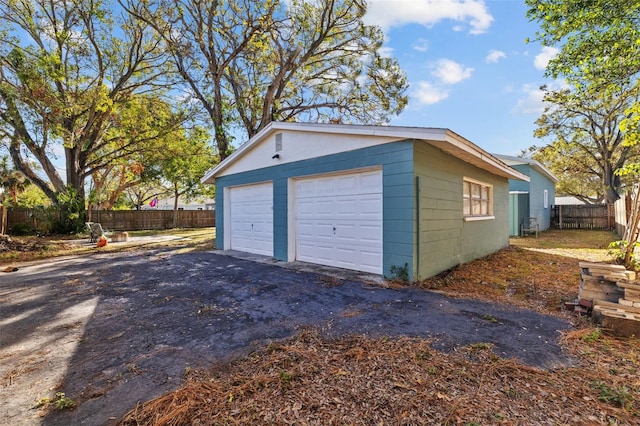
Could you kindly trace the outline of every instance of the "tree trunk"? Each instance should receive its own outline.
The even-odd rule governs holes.
[[[177,228],[178,219],[177,215],[178,207],[178,202],[180,194],[178,188],[177,184],[174,183],[174,201],[173,224],[173,228]]]
[[[619,177],[615,174],[614,170],[608,162],[604,168],[603,179],[605,203],[610,204],[614,204],[620,197],[619,192],[620,188],[620,181]]]
[[[638,240],[640,229],[640,184],[637,183],[633,185],[629,218],[623,239],[627,244],[625,251],[624,264],[627,269],[634,270],[636,269],[635,255],[635,248]]]

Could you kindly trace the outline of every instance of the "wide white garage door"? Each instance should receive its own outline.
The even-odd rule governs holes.
[[[230,234],[231,249],[245,252],[273,256],[273,186],[271,182],[267,183],[229,188],[230,214]]]
[[[382,273],[382,171],[377,170],[302,179],[295,181],[296,241],[296,260],[380,274]]]

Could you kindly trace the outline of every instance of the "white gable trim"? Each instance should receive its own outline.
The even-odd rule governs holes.
[[[225,175],[227,171],[245,155],[271,136],[279,131],[302,132],[308,133],[341,135],[349,137],[357,136],[361,148],[404,140],[413,140],[422,141],[440,149],[459,159],[495,174],[506,178],[529,181],[529,177],[510,167],[498,158],[483,150],[471,142],[450,130],[441,128],[430,128],[387,126],[346,125],[338,124],[298,123],[272,122],[247,142],[239,147],[235,152],[209,172],[200,180],[204,183],[214,183],[216,177]],[[332,151],[325,154],[349,151],[339,146],[334,146]]]

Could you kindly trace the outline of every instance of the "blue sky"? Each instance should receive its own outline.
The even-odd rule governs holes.
[[[382,26],[387,38],[385,49],[397,59],[408,76],[410,101],[406,109],[397,117],[392,120],[391,125],[449,128],[489,152],[517,156],[521,150],[543,142],[533,137],[535,121],[543,111],[541,85],[552,82],[544,78],[544,69],[548,61],[555,53],[555,49],[544,47],[536,42],[525,43],[527,38],[534,39],[537,26],[526,18],[526,6],[522,0],[369,0],[369,11],[365,19],[367,23]]]

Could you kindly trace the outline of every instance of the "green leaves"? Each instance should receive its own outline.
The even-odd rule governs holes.
[[[636,164],[640,159],[638,76],[640,71],[640,0],[526,0],[528,7],[527,16],[540,25],[540,31],[536,33],[536,40],[543,45],[559,47],[560,52],[548,65],[545,75],[566,81],[573,88],[564,92],[549,92],[545,99],[551,106],[537,122],[536,137],[552,136],[557,139],[546,148],[552,150],[568,146],[579,149],[581,156],[566,160],[550,159],[560,173],[566,168],[562,165],[580,158],[580,170],[572,169],[567,178],[575,184],[576,175],[582,178],[577,184],[583,187],[594,178],[599,179],[600,187],[595,193],[604,195],[608,203],[614,201],[640,168]],[[560,188],[568,187],[561,179]]]

